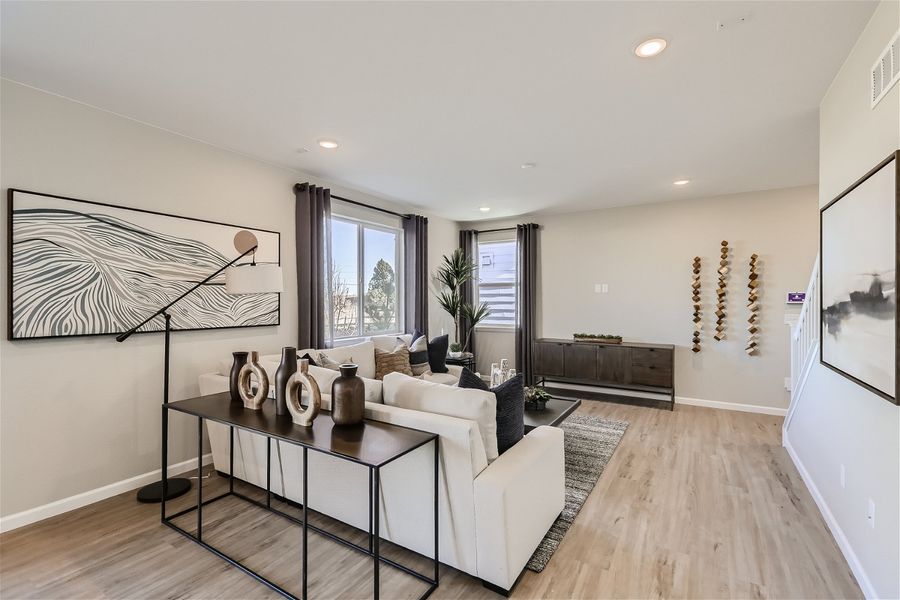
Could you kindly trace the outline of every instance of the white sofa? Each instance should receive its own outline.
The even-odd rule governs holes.
[[[497,401],[492,393],[455,387],[392,373],[382,381],[366,381],[366,418],[431,432],[440,435],[439,496],[440,533],[439,560],[503,590],[510,591],[536,547],[564,507],[565,484],[562,430],[539,426],[497,458],[495,409]],[[433,556],[432,528],[421,526],[432,522],[433,451],[429,444],[385,466],[381,471],[380,536],[428,557]],[[319,453],[309,453],[309,507],[363,530],[368,530],[368,473],[364,467]],[[298,447],[282,443],[273,446],[271,482],[272,492],[302,504],[302,454]],[[265,487],[266,438],[242,430],[235,434],[235,477]],[[215,469],[229,473],[228,427],[207,421]],[[203,395],[228,391],[228,379],[222,373],[200,375],[200,390]],[[311,369],[314,377],[333,378],[329,369]],[[323,389],[323,405],[331,380],[318,382]]]

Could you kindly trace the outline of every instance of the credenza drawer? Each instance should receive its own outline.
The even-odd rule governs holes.
[[[632,379],[632,383],[638,385],[666,387],[672,387],[672,370],[670,365],[659,366],[651,365],[646,366],[633,364],[631,369]]]
[[[644,367],[669,367],[672,362],[672,351],[667,349],[647,348],[632,348],[632,365]]]

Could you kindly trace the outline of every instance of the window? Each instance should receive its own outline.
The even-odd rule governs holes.
[[[332,290],[330,327],[333,332],[333,339],[350,338],[389,333],[399,333],[402,327],[401,304],[401,270],[402,234],[400,229],[366,222],[347,217],[333,216],[331,226],[331,284]]]
[[[479,326],[500,327],[511,327],[515,326],[517,280],[516,265],[517,259],[516,240],[479,241],[478,246],[479,264],[477,292],[479,302],[485,302],[490,308],[490,314]]]

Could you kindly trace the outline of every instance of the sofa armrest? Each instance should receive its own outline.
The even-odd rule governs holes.
[[[476,528],[477,567],[479,576],[484,580],[505,590],[510,590],[540,542],[564,507],[565,499],[564,435],[562,430],[554,427],[541,426],[532,431],[488,466],[474,481]]]
[[[449,374],[451,374],[456,377],[457,381],[461,376],[463,367],[458,365],[446,365]]]

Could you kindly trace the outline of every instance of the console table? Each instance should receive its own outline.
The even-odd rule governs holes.
[[[438,489],[439,439],[436,434],[370,420],[352,428],[335,426],[328,411],[322,411],[310,428],[295,425],[289,416],[276,416],[273,402],[266,401],[261,411],[246,410],[239,404],[231,402],[228,392],[163,404],[162,455],[163,500],[161,506],[161,522],[200,545],[285,597],[298,598],[289,592],[203,540],[203,508],[225,497],[234,496],[286,519],[302,528],[301,579],[302,599],[307,600],[307,549],[308,529],[330,540],[344,545],[370,557],[374,561],[373,588],[374,598],[378,599],[380,592],[379,566],[384,563],[429,584],[421,599],[428,597],[439,585],[438,539]],[[270,474],[266,483],[266,502],[261,502],[234,490],[234,477],[229,477],[229,491],[209,499],[203,499],[202,477],[197,480],[197,505],[166,516],[167,467],[168,463],[166,410],[179,412],[197,417],[198,445],[197,465],[199,474],[202,464],[203,420],[210,420],[229,426],[229,451],[230,473],[234,473],[234,430],[239,429],[263,435],[267,438],[267,473],[271,473],[271,441],[275,440],[302,447],[303,483],[302,519],[271,507]],[[422,574],[380,555],[379,542],[380,468],[428,443],[434,445],[434,551],[432,576]],[[369,474],[369,538],[368,549],[309,523],[306,500],[308,487],[307,455],[309,451],[324,453],[367,467]],[[197,516],[196,535],[176,525],[172,520],[195,511]]]
[[[542,338],[534,341],[534,373],[541,383],[554,382],[596,386],[635,391],[664,394],[670,397],[670,409],[674,409],[675,400],[674,377],[674,345],[635,343],[607,344],[548,338]]]

